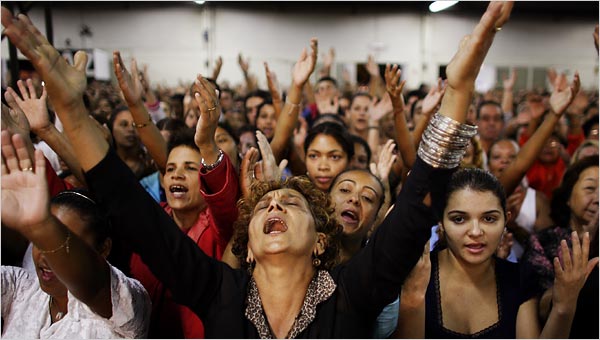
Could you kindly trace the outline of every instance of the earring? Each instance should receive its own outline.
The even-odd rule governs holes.
[[[320,266],[321,262],[322,261],[318,258],[314,258],[312,262],[313,266],[318,267]]]

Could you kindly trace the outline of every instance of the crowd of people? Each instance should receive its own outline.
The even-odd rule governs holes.
[[[445,77],[432,85],[409,90],[398,65],[388,65],[381,74],[373,58],[368,59],[369,82],[356,85],[345,75],[339,82],[330,73],[336,57],[333,49],[323,55],[323,66],[317,70],[318,40],[313,37],[292,68],[290,86],[281,92],[276,76],[264,62],[267,89],[258,88],[257,76],[240,53],[238,62],[245,81],[235,88],[219,77],[222,61],[219,57],[211,75],[191,76],[191,83],[172,88],[153,86],[146,65],[140,68],[134,58],[127,66],[117,50],[112,54],[116,83],[88,81],[85,71],[88,56],[80,50],[70,65],[27,18],[1,8],[5,36],[32,62],[36,75],[3,90],[1,147],[2,157],[2,338],[347,338],[598,338],[598,165],[598,89],[582,89],[577,71],[571,78],[548,69],[548,87],[515,91],[516,73],[512,72],[497,88],[486,93],[475,93],[475,79],[489,49],[510,17],[513,2],[492,2],[447,66]],[[592,35],[598,53],[598,25]],[[320,75],[316,84],[309,80],[315,71]]]

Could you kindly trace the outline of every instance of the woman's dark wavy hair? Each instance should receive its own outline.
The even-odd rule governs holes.
[[[477,168],[461,168],[453,174],[447,187],[446,195],[444,199],[444,211],[446,208],[450,197],[453,193],[464,189],[468,189],[480,192],[490,192],[496,196],[500,203],[504,217],[506,218],[506,195],[503,187],[497,178],[488,171]],[[446,239],[441,235],[434,248],[438,251],[447,247]]]
[[[331,204],[328,193],[323,192],[316,187],[309,179],[303,176],[288,177],[285,181],[255,182],[251,187],[251,196],[248,198],[243,198],[238,201],[239,216],[234,225],[233,245],[232,252],[240,261],[242,268],[246,269],[253,265],[246,262],[249,237],[248,228],[250,222],[254,215],[254,208],[258,202],[263,196],[272,191],[282,189],[291,189],[300,193],[307,200],[310,212],[315,222],[316,231],[326,234],[326,245],[324,253],[319,256],[321,262],[317,269],[321,269],[328,270],[338,263],[342,227],[337,221],[334,214],[334,209]]]
[[[552,195],[550,216],[557,225],[564,228],[568,228],[569,226],[571,215],[571,211],[567,203],[572,193],[573,188],[579,177],[583,171],[590,167],[599,166],[599,155],[593,155],[581,159],[569,167],[566,171],[559,187],[554,190]]]
[[[312,142],[317,136],[322,134],[330,136],[335,139],[337,143],[341,146],[343,150],[346,154],[348,159],[348,163],[350,162],[354,154],[354,145],[351,140],[350,135],[344,128],[337,124],[332,122],[325,122],[313,127],[309,130],[306,138],[304,144],[304,150],[306,154],[308,148]]]
[[[50,203],[53,206],[69,209],[76,213],[83,222],[85,222],[87,228],[93,235],[94,241],[96,248],[99,248],[108,237],[110,232],[109,227],[109,221],[105,215],[92,197],[90,192],[84,189],[64,190],[52,198]]]

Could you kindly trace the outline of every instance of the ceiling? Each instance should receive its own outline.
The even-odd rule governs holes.
[[[290,12],[297,13],[328,13],[335,12],[347,14],[363,14],[399,12],[428,13],[428,6],[431,1],[315,1],[311,2],[279,1],[207,1],[204,6],[210,6],[218,8],[233,8],[251,11],[266,11],[286,13]],[[523,17],[556,19],[567,18],[598,19],[599,5],[598,1],[517,1],[514,7],[512,17]],[[122,9],[180,7],[200,8],[192,1],[49,1],[17,1],[3,1],[3,5],[14,5],[21,10],[27,10],[33,7],[68,8],[99,8]],[[465,15],[481,16],[488,3],[479,1],[462,1],[444,12]]]

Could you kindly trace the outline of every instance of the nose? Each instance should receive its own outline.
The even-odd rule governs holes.
[[[174,178],[181,179],[185,178],[185,174],[183,170],[183,168],[179,167],[172,172],[171,177],[171,178],[176,179]]]
[[[319,157],[318,169],[321,170],[326,171],[324,170],[329,170],[329,163],[327,161],[326,157],[321,157],[320,159]]]
[[[468,232],[468,235],[473,237],[477,237],[483,235],[483,231],[479,225],[479,221],[478,220],[474,220],[472,223],[470,228]]]
[[[269,205],[267,212],[271,212],[275,210],[283,212],[285,212],[285,208],[277,201],[274,199],[272,199]]]
[[[351,193],[350,193],[348,198],[348,202],[353,204],[355,205],[359,205],[360,201],[357,192],[353,192]]]

